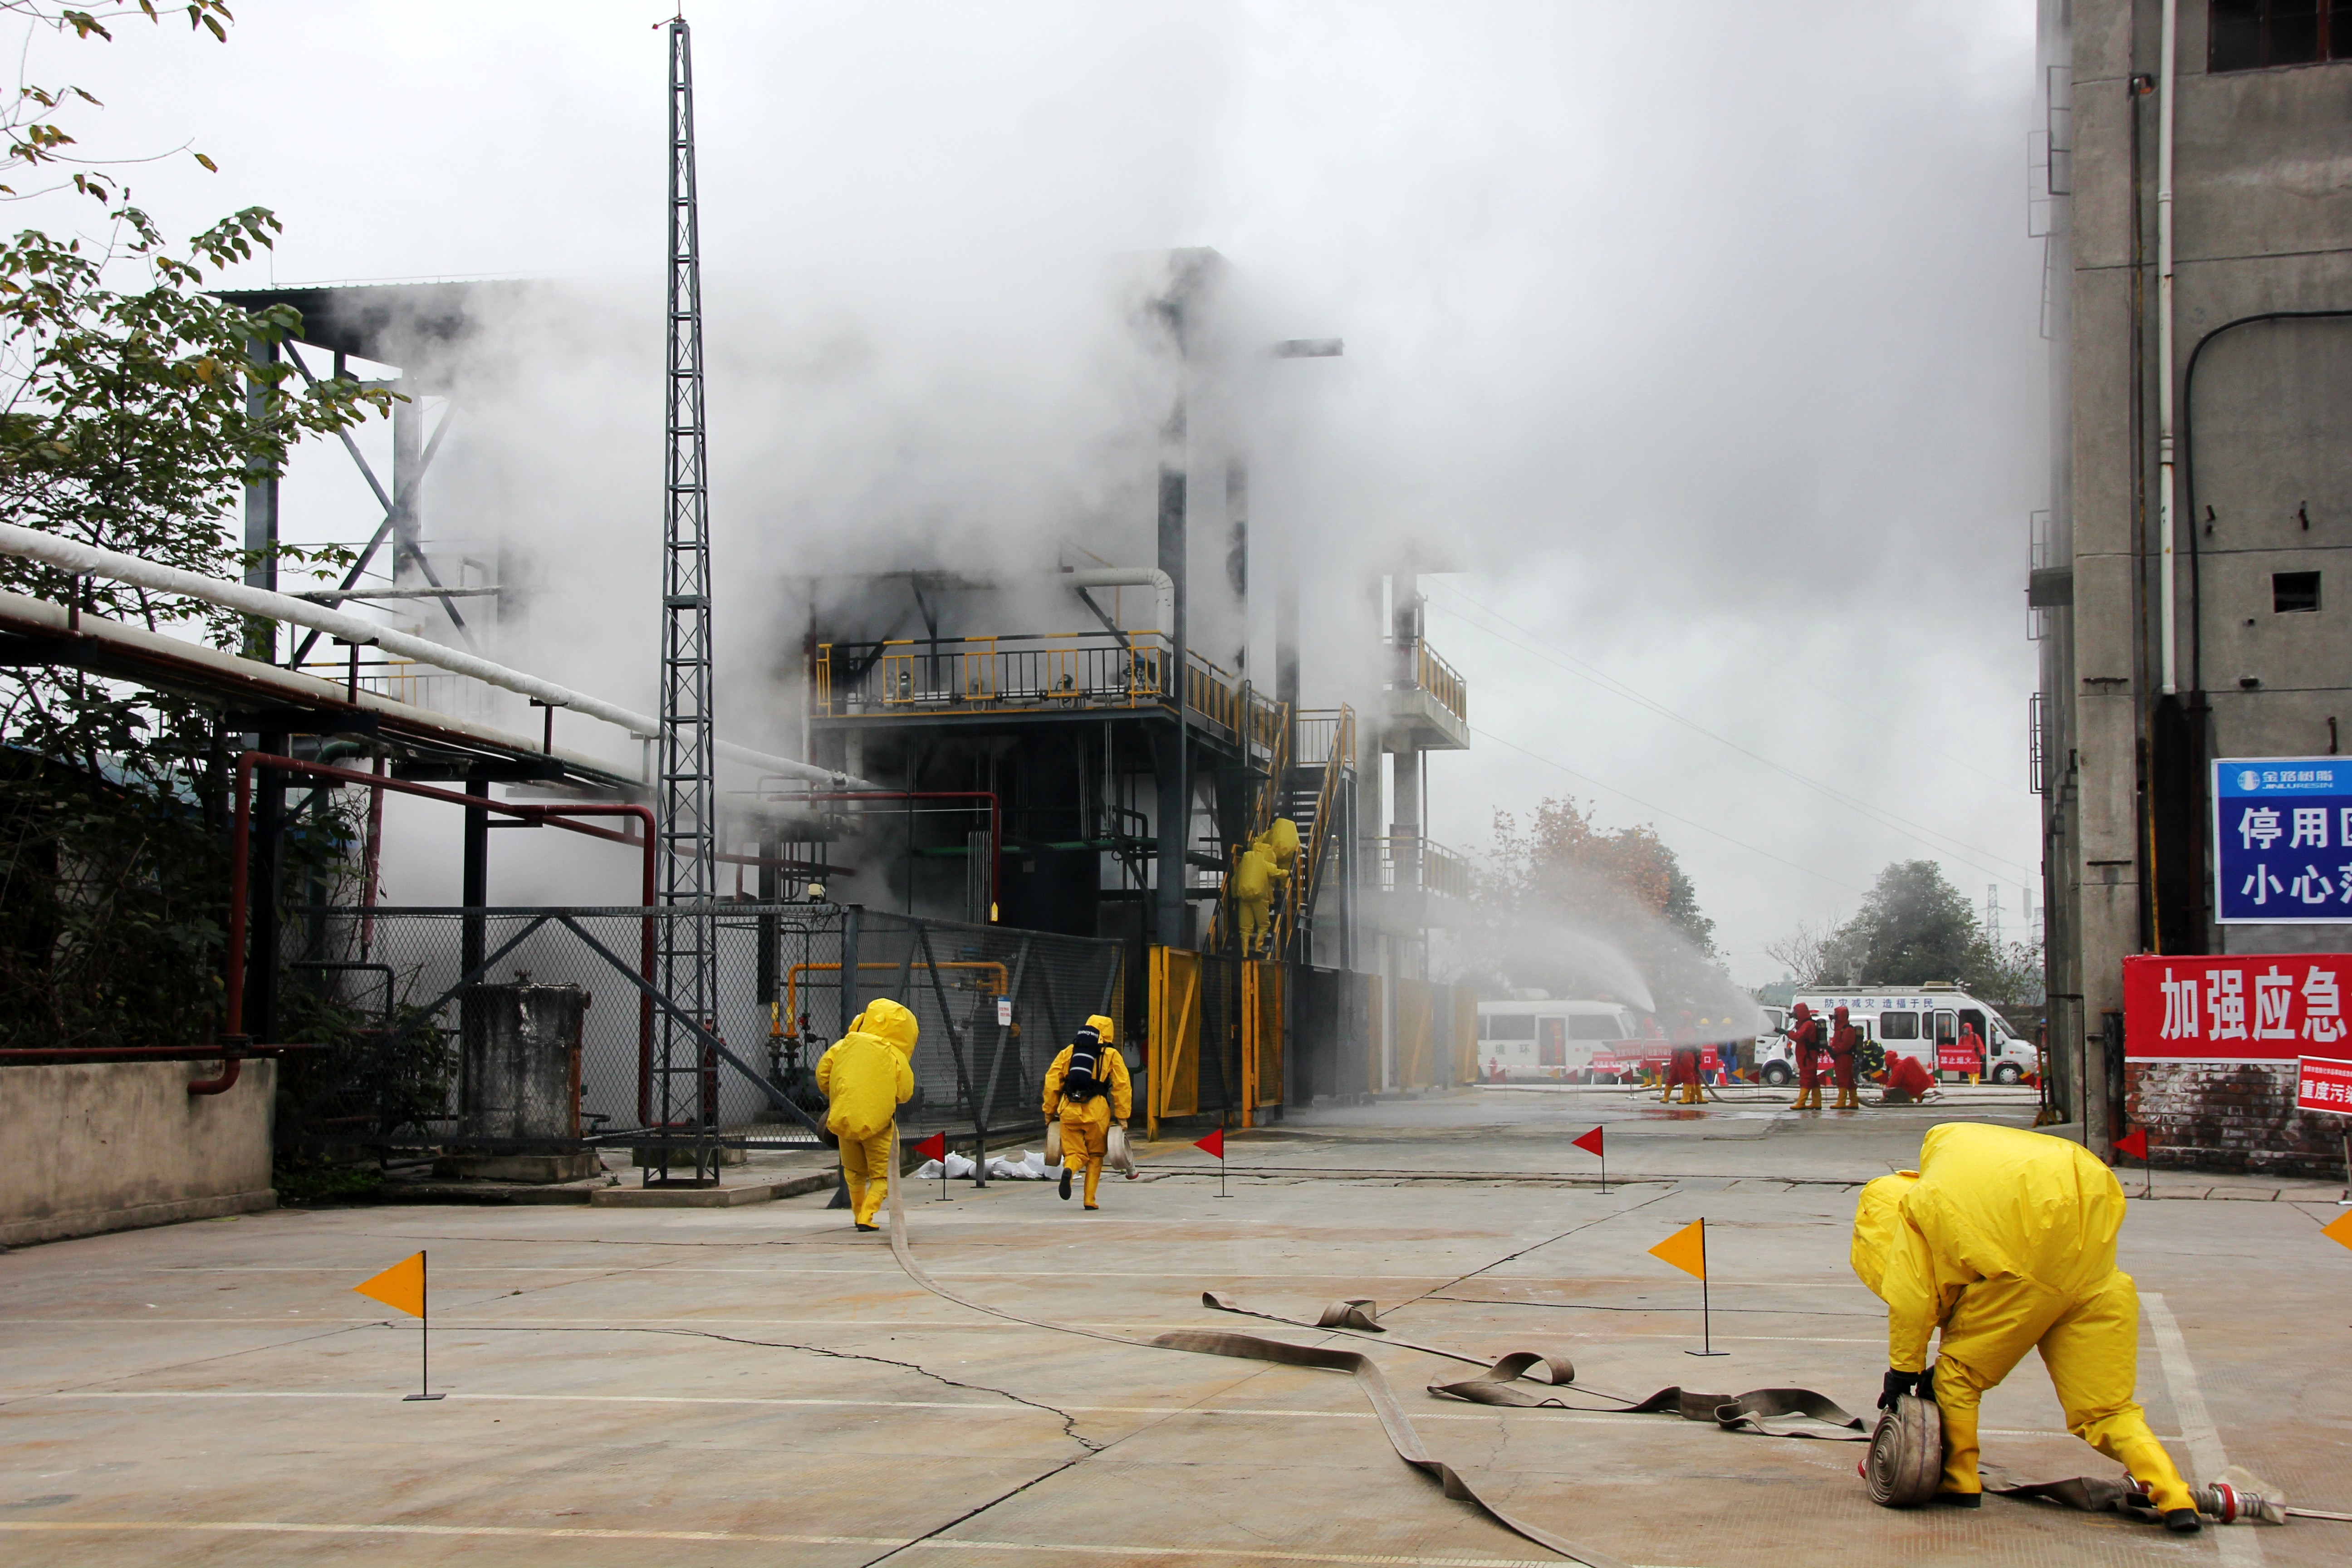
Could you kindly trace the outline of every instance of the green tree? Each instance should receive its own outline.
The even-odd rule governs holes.
[[[1983,936],[1972,906],[1931,860],[1892,863],[1881,871],[1860,910],[1827,941],[1816,978],[1832,984],[1913,985],[1930,981],[1958,981],[1973,986],[1990,972],[1996,958]]]
[[[299,316],[284,307],[252,315],[204,292],[208,272],[252,257],[280,227],[266,208],[246,208],[173,247],[122,184],[103,172],[71,167],[73,139],[45,115],[69,100],[97,101],[79,89],[26,89],[12,115],[0,118],[9,174],[54,170],[104,214],[102,241],[27,228],[0,246],[0,519],[201,574],[233,577],[246,563],[228,530],[246,482],[281,473],[290,447],[307,435],[342,429],[389,407],[388,396],[345,377],[293,388],[289,367],[263,351],[299,331]],[[183,698],[91,677],[67,666],[0,670],[0,1037],[59,1044],[201,1037],[216,1005],[226,858],[217,833],[226,763],[217,715]],[[4,556],[0,589],[233,648],[246,633],[236,617],[198,605]],[[8,0],[0,10],[103,42],[109,17],[158,13],[151,3],[89,11]],[[192,23],[225,37],[226,9],[210,0],[185,7]]]

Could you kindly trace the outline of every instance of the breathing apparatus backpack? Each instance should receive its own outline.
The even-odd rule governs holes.
[[[1097,1031],[1082,1027],[1074,1037],[1070,1057],[1062,1085],[1063,1098],[1084,1104],[1103,1097],[1109,1090],[1109,1072],[1102,1059],[1103,1050]]]

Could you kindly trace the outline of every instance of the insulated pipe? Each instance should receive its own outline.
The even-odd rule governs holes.
[[[1175,636],[1175,586],[1169,574],[1155,567],[1104,567],[1100,568],[1066,569],[1057,574],[1061,580],[1074,587],[1150,586],[1155,594],[1155,630],[1171,638]]]
[[[395,654],[612,723],[642,739],[659,734],[659,721],[461,651],[299,598],[200,575],[13,524],[0,523],[0,553],[40,562],[70,573],[104,576],[153,591],[185,596],[265,619],[306,626],[355,644],[373,644]],[[715,746],[720,756],[819,784],[856,787],[869,783],[799,761],[777,757],[722,741]]]
[[[2157,203],[2158,332],[2159,596],[2161,691],[2166,695],[2177,694],[2177,623],[2175,579],[2175,418],[2173,194],[2177,61],[2178,0],[2165,0],[2162,16],[2158,115]]]

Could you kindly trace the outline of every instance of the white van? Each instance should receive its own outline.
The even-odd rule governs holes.
[[[1629,1008],[1614,1003],[1575,1000],[1513,1001],[1479,1002],[1478,1008],[1479,1062],[1481,1076],[1490,1080],[1590,1081],[1594,1051],[1635,1036],[1634,1016]]]
[[[1876,1041],[1889,1056],[1912,1056],[1941,1079],[1960,1079],[1969,1071],[1980,1071],[1986,1081],[2011,1085],[2037,1069],[2034,1045],[2011,1032],[1998,1011],[1948,983],[1930,983],[1916,986],[1866,986],[1837,990],[1801,990],[1794,996],[1822,1019],[1822,1041],[1826,1045],[1834,1008],[1842,1005],[1849,1010],[1849,1021],[1868,1038]],[[1785,1085],[1796,1077],[1790,1043],[1785,1036],[1758,1041],[1757,1065],[1765,1082]],[[1961,1026],[1969,1026],[1984,1044],[1981,1067],[1971,1058],[1964,1067],[1958,1053]]]

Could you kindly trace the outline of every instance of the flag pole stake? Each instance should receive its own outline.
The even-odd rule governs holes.
[[[420,1312],[420,1393],[404,1396],[404,1402],[427,1402],[442,1400],[443,1395],[429,1391],[429,1256],[420,1249],[420,1307],[428,1310]]]
[[[1704,1358],[1718,1356],[1727,1356],[1729,1352],[1716,1352],[1711,1350],[1711,1307],[1706,1245],[1706,1230],[1703,1215],[1699,1224],[1702,1301],[1703,1349],[1696,1352],[1685,1351],[1685,1354]]]

